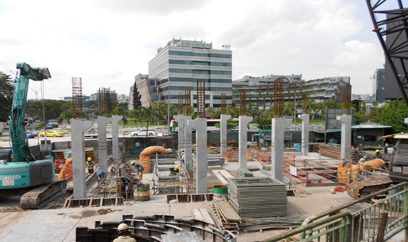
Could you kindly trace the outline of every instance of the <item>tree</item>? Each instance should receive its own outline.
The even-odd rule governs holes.
[[[141,93],[140,95],[137,89],[136,83],[134,83],[133,92],[133,109],[135,110],[142,106],[141,101]]]
[[[119,103],[117,107],[118,111],[117,109],[117,114],[119,115],[126,116],[128,113],[128,103],[126,102],[122,103]]]
[[[408,117],[408,109],[406,105],[405,104],[404,100],[400,99],[397,100],[391,101],[382,109],[382,110],[380,114],[380,123],[383,125],[389,125],[393,127],[395,132],[406,132],[408,127],[404,122],[404,118]]]
[[[106,113],[107,113],[111,115],[113,110],[112,109],[112,101],[110,93],[107,91],[105,94],[105,99],[106,111],[105,109]]]
[[[231,118],[238,118],[238,117],[240,113],[240,109],[237,107],[231,105],[227,105],[226,109],[226,113],[229,115],[231,115]]]
[[[145,122],[146,122],[147,129],[146,130],[146,136],[148,135],[148,131],[149,123],[154,122],[154,118],[156,117],[156,110],[152,107],[154,106],[146,107],[140,106],[137,110],[137,114],[139,119]]]
[[[221,110],[213,107],[208,107],[207,110],[209,112],[212,119],[219,119],[221,114]]]
[[[167,105],[163,102],[156,102],[155,104],[154,102],[153,108],[156,115],[157,121],[157,125],[159,125],[161,120],[164,118],[164,115],[167,115],[168,109]]]
[[[295,112],[295,103],[293,102],[285,102],[284,105],[283,110],[283,114],[285,115],[289,115],[293,117]]]
[[[55,100],[44,100],[45,120],[46,121],[50,119],[58,119],[63,112],[70,111],[72,112],[72,103],[67,101]],[[29,101],[28,103],[27,101],[26,112],[27,116],[38,117],[42,119],[43,115],[43,101]]]
[[[13,91],[12,79],[10,76],[0,72],[0,122],[6,122],[11,113],[11,109],[13,98]]]

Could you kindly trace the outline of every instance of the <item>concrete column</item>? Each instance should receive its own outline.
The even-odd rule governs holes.
[[[352,119],[351,115],[343,115],[341,116],[337,116],[337,120],[338,120],[342,123],[341,136],[341,158],[342,162],[347,162],[351,160],[351,125]]]
[[[112,153],[113,159],[115,159],[119,158],[119,150],[118,133],[119,133],[118,124],[119,121],[122,120],[123,116],[113,115],[112,118]]]
[[[220,118],[221,118],[220,129],[220,151],[222,157],[224,153],[224,152],[227,148],[227,121],[232,117],[229,115],[222,114]]]
[[[106,128],[107,124],[111,122],[113,118],[110,118],[102,116],[98,116],[98,138],[99,150],[98,154],[99,164],[99,169],[105,172],[106,174],[107,170],[107,147]]]
[[[247,168],[247,135],[248,129],[247,125],[254,119],[252,117],[244,116],[239,116],[239,138],[238,136],[239,142],[238,140],[239,148],[239,167],[242,168]]]
[[[92,121],[84,121],[76,119],[71,119],[71,140],[72,148],[73,170],[73,179],[74,195],[74,199],[79,199],[86,198],[86,194],[85,157],[84,135],[84,131],[92,127]]]
[[[198,118],[195,120],[189,120],[186,122],[192,126],[196,131],[196,177],[197,175],[196,182],[196,193],[207,193],[207,171],[208,167],[207,154],[207,118]]]
[[[271,136],[272,142],[271,158],[272,160],[272,177],[282,182],[283,182],[284,172],[284,137],[285,123],[285,119],[281,118],[275,118],[273,119],[272,120],[272,138]]]
[[[186,124],[185,117],[182,115],[177,115],[173,117],[175,118],[175,119],[178,123],[178,151],[179,153],[182,148],[185,148],[184,142],[184,128],[185,122]]]
[[[309,122],[310,118],[309,114],[303,114],[299,116],[302,121],[302,128],[301,147],[301,151],[303,156],[307,156],[308,155],[309,145]]]
[[[190,178],[193,174],[193,166],[192,147],[192,128],[190,122],[189,124],[189,120],[191,120],[191,116],[186,116],[185,118],[186,122],[184,131],[185,149],[185,166],[188,173],[189,175],[190,173]]]

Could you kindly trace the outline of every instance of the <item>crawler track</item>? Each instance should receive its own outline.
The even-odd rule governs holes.
[[[20,200],[20,207],[24,209],[38,209],[43,207],[49,203],[55,200],[60,198],[65,195],[67,185],[65,180],[56,180],[51,183],[43,185],[38,186],[25,193]]]

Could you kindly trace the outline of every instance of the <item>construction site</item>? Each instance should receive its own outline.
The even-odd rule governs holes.
[[[226,95],[221,95],[219,130],[211,131],[207,128],[209,115],[206,111],[206,79],[196,79],[196,89],[184,89],[178,97],[178,114],[173,117],[175,126],[171,128],[170,121],[163,127],[144,127],[145,135],[128,135],[132,130],[120,128],[118,123],[125,117],[116,114],[116,102],[112,101],[112,116],[106,113],[105,89],[99,90],[98,116],[95,122],[83,117],[82,78],[72,78],[72,116],[68,140],[47,139],[46,130],[38,145],[30,145],[27,135],[25,116],[29,81],[41,81],[52,78],[48,68],[35,68],[24,62],[18,62],[14,89],[14,100],[11,108],[8,146],[0,147],[0,241],[18,241],[111,242],[119,237],[127,241],[158,242],[315,241],[408,241],[408,133],[385,133],[389,126],[353,126],[353,111],[350,85],[339,86],[337,92],[342,93],[342,109],[326,109],[326,121],[323,128],[310,124],[308,95],[288,92],[290,81],[285,75],[265,86],[264,92],[260,89],[257,104],[268,98],[273,117],[268,125],[269,130],[252,130],[249,125],[255,118],[247,114],[246,89],[240,89],[238,126],[227,130],[227,123],[231,118],[226,109]],[[391,56],[406,47],[407,41],[397,45],[386,46],[383,37],[387,34],[379,26],[387,24],[374,18],[375,9],[386,1],[379,1],[374,6],[367,0],[375,28],[389,63],[404,63],[405,57]],[[387,20],[396,24],[390,32],[406,36],[406,8],[384,12],[396,16]],[[286,100],[294,100],[303,111],[299,117],[302,124],[292,124],[297,117],[287,117],[282,113]],[[394,76],[401,82],[408,80],[408,72],[400,76],[393,65]],[[375,145],[364,145],[366,133],[374,138]]]
[[[309,143],[309,114],[302,114],[301,143],[289,146],[285,142],[284,130],[291,125],[292,120],[282,117],[283,100],[278,90],[283,90],[284,81],[284,76],[275,82],[274,107],[275,117],[272,122],[271,142],[253,142],[248,135],[248,123],[252,120],[242,108],[239,118],[238,138],[231,140],[225,124],[231,117],[225,113],[225,97],[222,101],[219,142],[210,142],[211,132],[207,132],[204,101],[205,91],[204,80],[197,80],[197,119],[193,120],[188,108],[191,101],[188,94],[179,103],[179,114],[175,118],[178,123],[178,131],[158,136],[119,137],[118,121],[123,117],[116,115],[109,117],[103,116],[103,104],[98,117],[98,139],[85,139],[84,134],[94,124],[80,117],[82,80],[73,78],[73,106],[76,111],[71,123],[71,140],[50,143],[43,142],[40,147],[29,147],[30,153],[36,158],[49,152],[54,176],[52,182],[42,186],[36,186],[19,194],[7,194],[14,190],[1,189],[0,211],[0,240],[9,241],[112,241],[117,238],[119,225],[126,224],[130,236],[139,241],[295,241],[324,238],[328,241],[341,240],[353,233],[355,240],[349,241],[371,240],[380,236],[401,236],[407,216],[408,186],[404,183],[395,183],[390,178],[388,164],[395,152],[383,153],[382,159],[375,159],[376,152],[362,149],[351,149],[351,139],[350,90],[345,89],[346,96],[344,113],[336,118],[341,124],[341,146]],[[15,175],[9,179],[3,178],[3,187],[17,185],[19,176]],[[241,98],[241,107],[246,107],[246,98]],[[112,123],[109,137],[107,126]]]

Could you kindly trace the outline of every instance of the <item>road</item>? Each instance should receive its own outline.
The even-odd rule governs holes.
[[[37,137],[28,139],[29,143],[29,146],[38,145],[40,144],[41,140],[51,140],[51,142],[60,141],[71,141],[71,134],[69,133],[65,133],[67,134],[63,137]],[[11,143],[9,135],[8,130],[4,130],[6,131],[1,135],[0,136],[0,147],[11,147]],[[130,137],[130,133],[137,130],[136,128],[120,128],[119,131],[119,137]],[[157,129],[156,127],[155,131],[158,136],[162,134],[167,132],[167,129]],[[111,127],[107,127],[107,138],[112,138]]]

